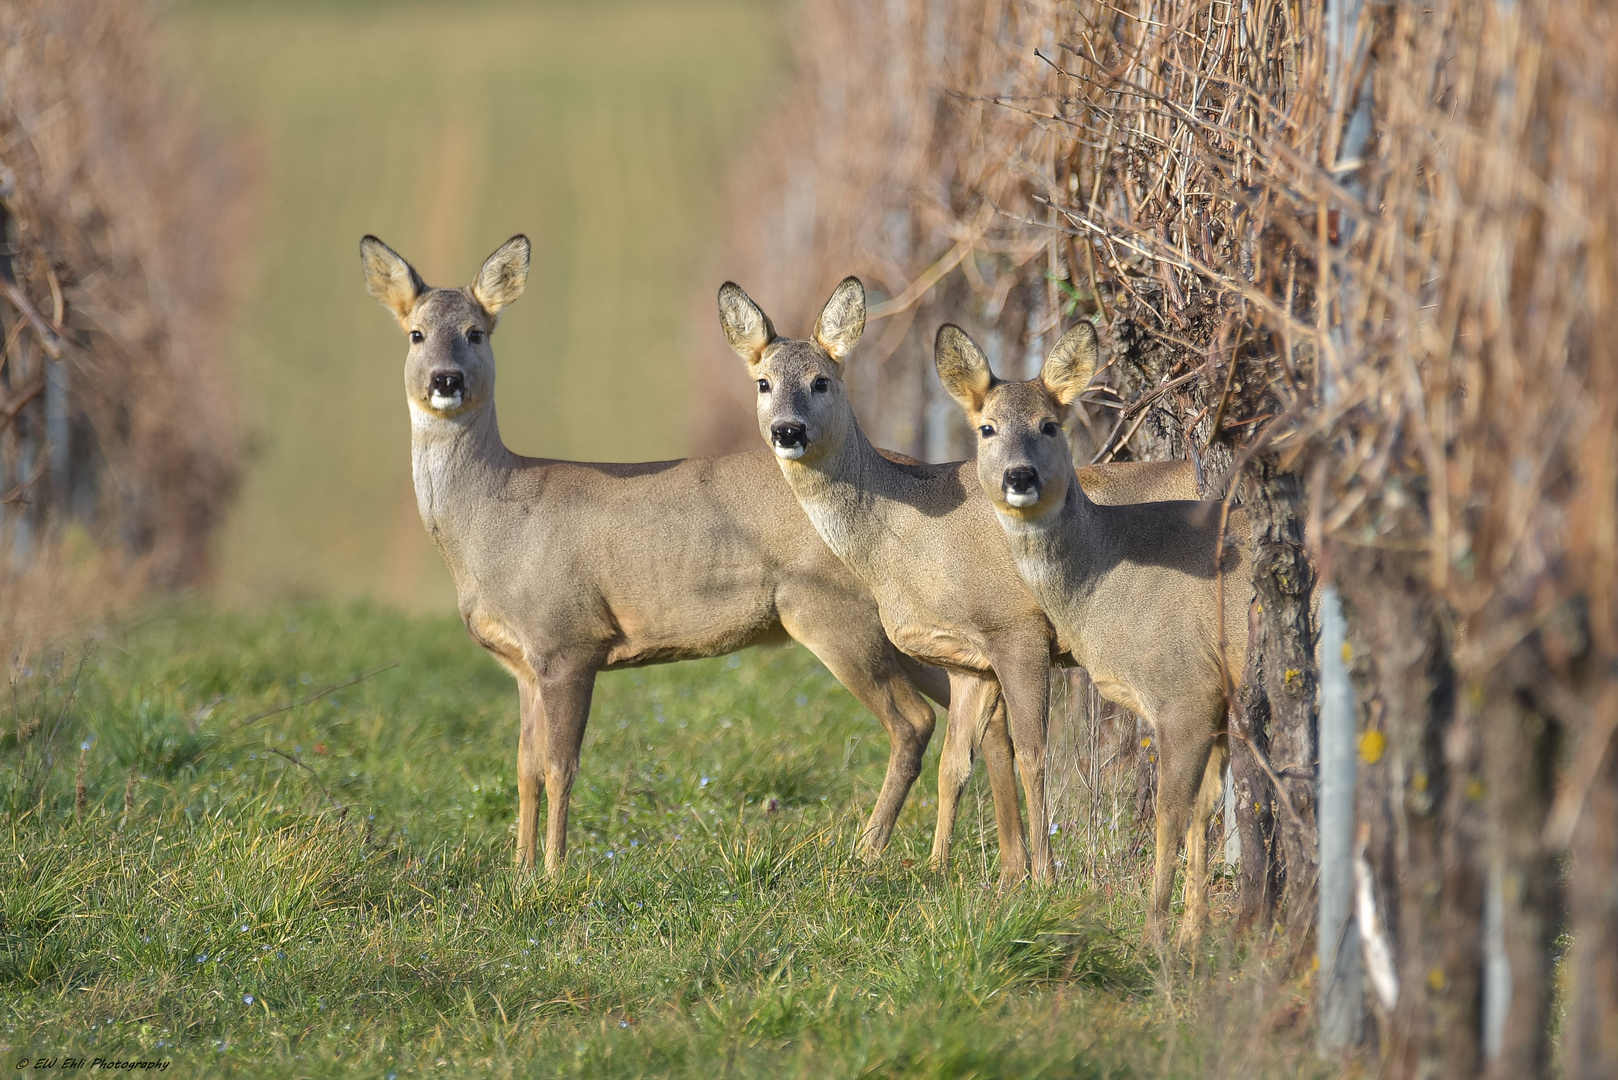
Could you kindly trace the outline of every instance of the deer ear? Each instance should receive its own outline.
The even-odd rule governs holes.
[[[402,325],[406,323],[420,296],[427,291],[427,286],[410,264],[375,236],[367,235],[359,243],[362,266],[368,292],[391,311]]]
[[[1081,321],[1062,337],[1050,354],[1042,369],[1040,380],[1050,394],[1062,405],[1070,405],[1087,388],[1095,371],[1098,354],[1098,342],[1094,328],[1088,321]]]
[[[531,245],[527,237],[520,234],[512,237],[486,259],[471,288],[474,296],[490,315],[494,315],[517,299],[524,290],[530,267]]]
[[[840,362],[854,347],[862,336],[866,319],[865,295],[862,283],[857,277],[849,276],[839,283],[816,322],[813,335],[814,339],[834,361]]]
[[[984,354],[964,331],[952,324],[945,324],[939,329],[935,342],[935,365],[944,388],[970,415],[980,411],[994,382],[994,377]]]
[[[776,339],[776,333],[769,319],[737,284],[727,281],[721,286],[718,296],[718,308],[721,325],[727,341],[732,349],[751,367],[759,363],[765,348]]]

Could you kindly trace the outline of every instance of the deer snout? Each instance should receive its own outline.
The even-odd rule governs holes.
[[[779,458],[794,459],[801,457],[807,449],[808,436],[806,427],[803,423],[795,421],[778,421],[771,424],[770,431],[771,440],[774,451]]]
[[[458,407],[464,399],[464,377],[459,371],[434,372],[430,377],[429,402],[434,408],[443,409]]]
[[[1029,466],[1014,466],[1005,471],[1002,484],[1005,502],[1012,507],[1026,507],[1038,502],[1040,495],[1040,482],[1037,470]]]

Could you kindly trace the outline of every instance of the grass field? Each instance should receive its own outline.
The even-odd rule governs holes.
[[[785,80],[776,5],[765,0],[665,0],[427,3],[193,1],[173,6],[167,27],[173,66],[202,93],[208,113],[246,147],[253,184],[253,222],[242,242],[241,301],[229,351],[250,450],[243,486],[220,543],[218,595],[232,603],[273,601],[287,594],[373,598],[415,610],[454,611],[453,586],[418,522],[410,479],[408,418],[402,390],[403,335],[362,286],[356,249],[362,233],[374,232],[408,257],[434,286],[468,284],[482,259],[514,232],[527,232],[536,247],[527,293],[503,318],[497,338],[499,411],[506,442],[523,454],[601,460],[656,460],[686,453],[694,409],[686,337],[697,280],[724,277],[711,262],[721,240],[726,166]]]
[[[951,874],[927,871],[936,750],[884,861],[870,868],[850,859],[854,835],[881,778],[886,742],[878,725],[800,648],[602,675],[574,803],[571,863],[559,884],[513,870],[515,689],[451,619],[402,616],[371,607],[288,606],[253,615],[182,606],[160,611],[16,682],[0,717],[0,788],[9,832],[0,842],[0,1063],[53,1056],[171,1059],[175,1075],[868,1076],[1203,1076],[1238,1068],[1255,1075],[1297,1076],[1314,1067],[1270,1045],[1295,1022],[1302,989],[1232,972],[1215,941],[1197,976],[1139,947],[1144,861],[1114,866],[1099,884],[1071,876],[1053,889],[996,892],[992,820],[979,781],[969,793]],[[1056,853],[1072,864],[1075,840],[1061,834]]]

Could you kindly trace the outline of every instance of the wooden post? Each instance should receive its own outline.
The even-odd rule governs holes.
[[[1337,589],[1327,587],[1322,594],[1321,619],[1318,808],[1319,854],[1317,952],[1320,974],[1317,1003],[1319,1051],[1324,1057],[1356,1045],[1363,1039],[1365,1011],[1360,939],[1354,913],[1354,813],[1357,764],[1355,700],[1345,654],[1348,633]],[[1371,94],[1368,74],[1362,73],[1358,86],[1352,82],[1362,53],[1360,0],[1346,0],[1328,7],[1327,81],[1335,115],[1345,121],[1336,170],[1350,189],[1359,189],[1359,160],[1368,144],[1371,130]],[[1320,365],[1320,389],[1326,405],[1338,396],[1337,373],[1328,369],[1325,354]],[[1343,358],[1353,343],[1347,326],[1339,321],[1331,327],[1332,353]],[[1348,289],[1347,276],[1340,268],[1335,278],[1340,289]],[[1336,243],[1343,245],[1351,238],[1345,228]]]
[[[1318,1048],[1325,1055],[1359,1044],[1363,1036],[1364,1012],[1361,942],[1355,919],[1353,862],[1355,788],[1357,776],[1356,715],[1354,696],[1345,659],[1346,625],[1336,588],[1324,588],[1321,606],[1321,703],[1319,722],[1318,828],[1319,832],[1319,921],[1316,945],[1320,977],[1318,1003]]]

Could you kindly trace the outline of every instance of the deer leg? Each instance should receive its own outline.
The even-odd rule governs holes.
[[[1006,701],[1011,741],[1027,807],[1032,874],[1036,882],[1047,883],[1054,880],[1054,865],[1050,845],[1049,819],[1045,786],[1046,739],[1049,703],[1049,656],[1042,640],[1040,651],[1006,652],[993,659]]]
[[[560,876],[565,861],[569,801],[572,787],[578,771],[581,747],[592,696],[596,668],[594,664],[553,660],[544,667],[539,686],[545,721],[545,790],[548,806],[546,828],[545,871],[552,879]]]
[[[531,678],[519,677],[520,722],[518,760],[518,807],[516,862],[524,869],[533,870],[536,861],[538,842],[539,796],[544,785],[546,717],[538,685]]]
[[[999,841],[1002,889],[1020,883],[1028,878],[1028,853],[1018,793],[1013,744],[1009,732],[1006,706],[1002,695],[996,694],[993,712],[981,734],[984,757],[993,795]]]
[[[1155,866],[1151,904],[1147,913],[1147,938],[1155,946],[1162,944],[1171,910],[1175,876],[1181,840],[1188,835],[1212,746],[1210,739],[1191,736],[1203,725],[1175,724],[1173,718],[1165,717],[1153,725],[1157,736],[1159,776],[1157,807]],[[1188,868],[1187,885],[1189,892],[1194,874]]]
[[[922,760],[936,725],[933,709],[903,673],[896,650],[884,639],[863,650],[848,648],[848,638],[828,635],[826,641],[813,641],[793,634],[813,651],[839,681],[881,721],[889,736],[890,754],[884,780],[873,811],[861,831],[856,853],[867,862],[875,862],[888,845],[899,813],[922,767]]]
[[[947,709],[950,703],[950,685],[948,672],[941,668],[921,662],[894,649],[894,656],[901,671],[907,680],[924,695],[937,704]]]
[[[1228,737],[1221,734],[1214,741],[1203,772],[1186,836],[1187,864],[1185,875],[1185,911],[1178,942],[1180,949],[1194,949],[1200,942],[1208,920],[1207,895],[1207,838],[1209,825],[1222,796],[1224,770],[1228,756]]]
[[[970,778],[979,730],[987,723],[999,697],[997,684],[993,680],[952,672],[949,677],[949,714],[938,774],[938,811],[931,860],[934,870],[946,870],[949,864],[952,838],[960,798]]]

